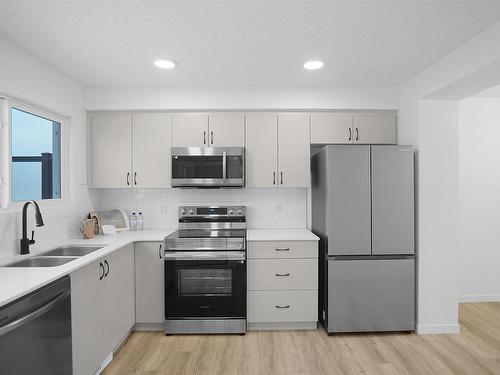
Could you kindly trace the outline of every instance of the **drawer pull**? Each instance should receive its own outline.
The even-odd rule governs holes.
[[[276,305],[275,307],[279,309],[285,309],[290,308],[290,305],[282,306]]]
[[[290,248],[277,248],[274,250],[279,251],[290,251]]]
[[[290,274],[291,273],[281,274],[276,273],[275,276],[282,277],[290,276]]]

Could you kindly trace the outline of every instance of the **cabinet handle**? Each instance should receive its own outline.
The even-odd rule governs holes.
[[[103,266],[102,262],[99,263],[100,267],[100,268],[102,272],[99,278],[99,280],[102,280],[104,276],[105,272],[104,266]]]
[[[273,185],[277,184],[276,183],[276,173],[277,172],[273,171]]]
[[[110,271],[110,266],[108,262],[107,261],[106,259],[105,262],[104,262],[107,267],[107,271],[106,272],[104,275],[104,277],[107,277]]]
[[[130,172],[127,172],[126,182],[129,187],[130,185]]]
[[[277,305],[275,305],[276,308],[281,309],[285,309],[290,308],[290,305],[283,306]]]
[[[290,248],[277,248],[274,250],[279,251],[290,251]]]
[[[351,141],[352,139],[352,132],[351,128],[347,129],[349,130],[349,136],[348,140]]]
[[[283,173],[281,170],[280,175],[280,184],[283,185]]]
[[[137,172],[135,172],[134,175],[134,184],[137,185]]]
[[[203,134],[204,134],[203,137],[203,143],[205,146],[206,142],[206,131],[204,131]]]
[[[213,146],[214,142],[214,138],[213,134],[214,134],[212,130],[211,132],[211,143]]]
[[[275,276],[280,277],[285,277],[290,276],[290,273],[282,274],[280,274],[276,273]]]
[[[162,248],[162,244],[159,245],[158,253],[160,260],[162,257],[162,250],[161,252]]]
[[[359,139],[359,132],[358,128],[355,129],[356,135],[356,136],[355,140],[358,141]]]

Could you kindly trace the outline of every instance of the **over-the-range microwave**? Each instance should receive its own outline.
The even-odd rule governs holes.
[[[172,147],[171,152],[171,157],[172,187],[189,187],[206,188],[229,187],[243,187],[245,180],[245,148],[241,147]]]

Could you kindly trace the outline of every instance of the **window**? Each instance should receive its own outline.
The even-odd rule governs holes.
[[[12,202],[31,200],[50,199],[61,199],[61,121],[42,116],[20,108],[20,106],[11,106],[10,112],[11,156],[11,176],[10,197]]]

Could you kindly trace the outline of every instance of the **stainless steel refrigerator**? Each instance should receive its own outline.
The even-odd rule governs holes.
[[[312,231],[319,236],[319,274],[320,278],[319,319],[328,333],[375,331],[414,331],[415,299],[414,219],[414,152],[411,146],[328,145],[311,157],[312,183]]]

